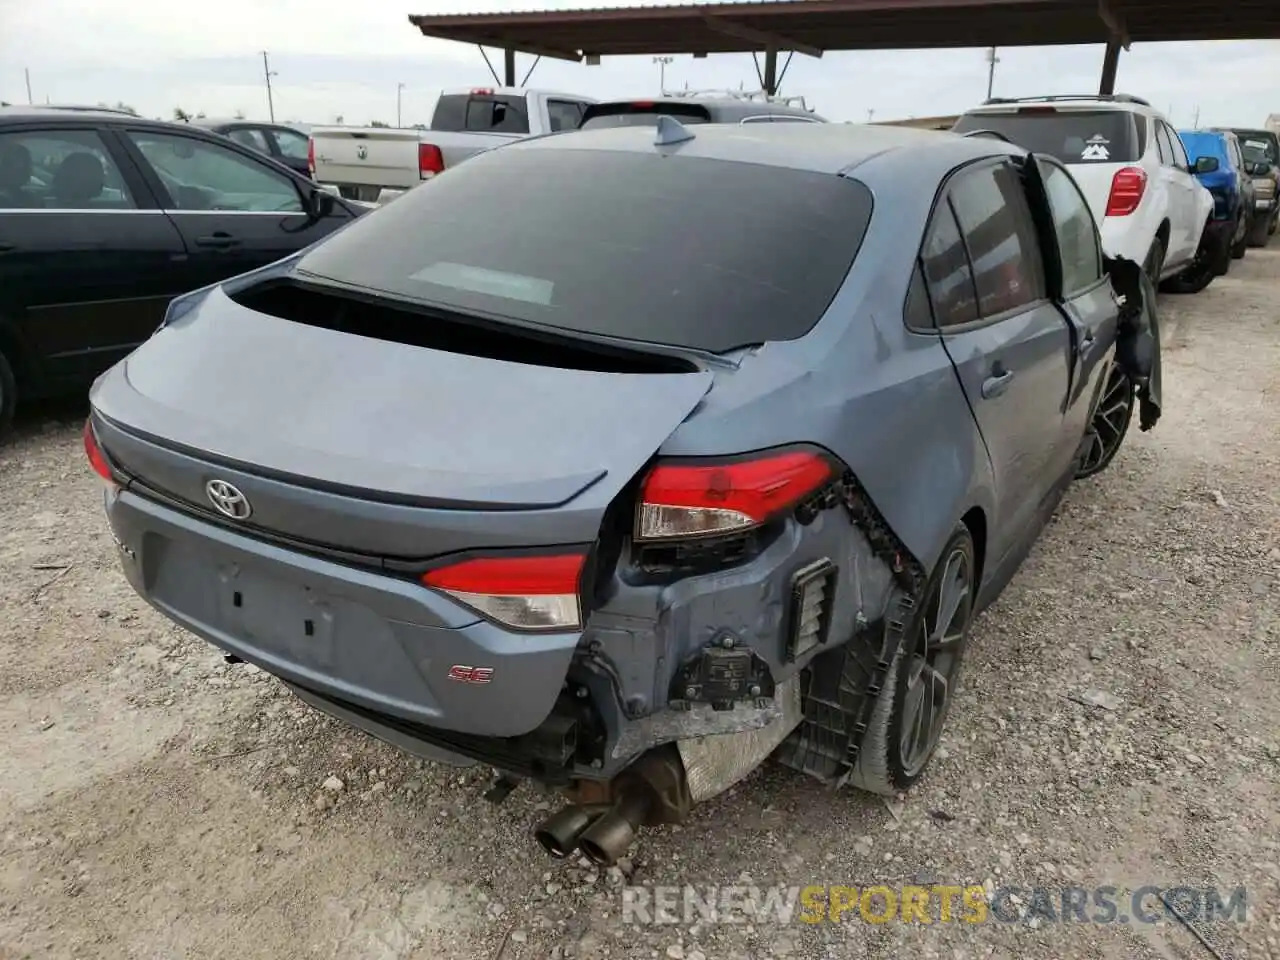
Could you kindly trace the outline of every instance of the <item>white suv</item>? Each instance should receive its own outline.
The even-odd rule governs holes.
[[[1143,264],[1153,281],[1201,271],[1207,261],[1218,262],[1208,239],[1201,254],[1205,225],[1213,209],[1212,195],[1196,180],[1194,161],[1189,159],[1178,135],[1161,113],[1139,98],[1119,94],[1090,96],[1051,96],[1022,99],[993,99],[961,115],[953,129],[959,133],[989,130],[1035,153],[1050,155],[1067,165],[1089,203],[1100,230],[1104,251]]]

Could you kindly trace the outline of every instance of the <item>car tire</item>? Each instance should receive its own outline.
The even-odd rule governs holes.
[[[1165,247],[1160,238],[1156,236],[1151,245],[1146,260],[1143,265],[1143,269],[1154,285],[1158,285],[1160,281],[1160,273],[1162,272],[1165,258]]]
[[[1097,475],[1107,468],[1123,444],[1132,418],[1136,397],[1133,381],[1118,363],[1113,361],[1105,379],[1086,432],[1089,444],[1075,474],[1077,480]]]
[[[1255,220],[1248,232],[1246,237],[1248,246],[1256,248],[1265,248],[1268,244],[1273,228],[1272,224],[1264,220]]]
[[[1232,242],[1230,249],[1231,258],[1237,260],[1242,259],[1246,254],[1249,244],[1249,235],[1252,224],[1245,225],[1245,227],[1239,239]],[[1238,220],[1236,229],[1240,230]]]
[[[952,533],[940,555],[941,559],[929,578],[889,668],[870,717],[849,782],[863,791],[887,796],[909,789],[924,774],[938,744],[955,691],[972,621],[977,590],[976,556],[970,530],[961,522]],[[924,741],[916,737],[917,699],[938,689],[933,674],[945,675],[941,707],[931,715],[933,723]],[[943,670],[935,670],[927,661],[931,636],[948,638],[935,654],[950,657]],[[937,625],[943,601],[959,600],[950,621],[939,629]],[[910,744],[904,744],[905,734],[912,734]]]
[[[0,351],[0,436],[4,435],[10,426],[16,409],[17,401],[17,389],[15,376],[12,367],[4,354]]]

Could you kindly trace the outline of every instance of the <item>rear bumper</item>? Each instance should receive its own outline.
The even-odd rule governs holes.
[[[513,737],[533,731],[551,713],[563,686],[580,634],[516,634],[479,619],[446,597],[408,580],[291,551],[229,531],[130,492],[106,493],[106,510],[127,579],[140,596],[172,620],[221,649],[254,664],[294,685],[330,699],[410,723],[485,737]],[[462,682],[448,678],[453,665],[492,668],[488,683]]]

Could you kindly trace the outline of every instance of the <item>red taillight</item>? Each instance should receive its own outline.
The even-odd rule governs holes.
[[[1114,174],[1105,212],[1105,216],[1123,216],[1131,214],[1136,210],[1142,199],[1147,181],[1146,173],[1142,168],[1130,166],[1119,170]]]
[[[438,146],[427,143],[419,143],[418,154],[420,179],[428,179],[444,170],[444,164],[442,154]]]
[[[308,152],[307,156],[309,171],[310,175],[314,178],[316,170],[315,153],[315,146],[313,138],[308,138]]]
[[[448,594],[461,603],[500,623],[525,630],[575,630],[581,627],[580,582],[586,554],[584,553],[475,558],[429,571],[420,578],[424,584]]]
[[[651,109],[654,105],[654,101],[634,101],[630,104],[633,108],[642,109]]]
[[[636,524],[637,540],[664,540],[730,533],[755,527],[823,487],[832,479],[832,465],[815,451],[791,451],[736,462],[704,465],[674,464],[656,466],[644,479]]]
[[[492,88],[472,88],[470,91],[471,95],[483,96],[492,95],[494,91]]]
[[[1034,115],[1057,114],[1057,108],[1050,106],[1032,106],[1028,107],[1021,107],[1016,111],[1020,114]]]
[[[94,472],[107,483],[114,485],[115,479],[114,474],[98,443],[90,420],[86,420],[83,433],[83,443],[86,456]]]

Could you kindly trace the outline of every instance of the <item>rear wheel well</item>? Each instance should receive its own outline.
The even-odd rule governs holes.
[[[974,506],[960,519],[968,530],[974,545],[975,563],[975,583],[981,584],[983,575],[987,537],[987,525],[985,515],[980,507]]]
[[[1160,224],[1156,232],[1156,238],[1160,240],[1167,251],[1170,234],[1170,223],[1166,218]]]

